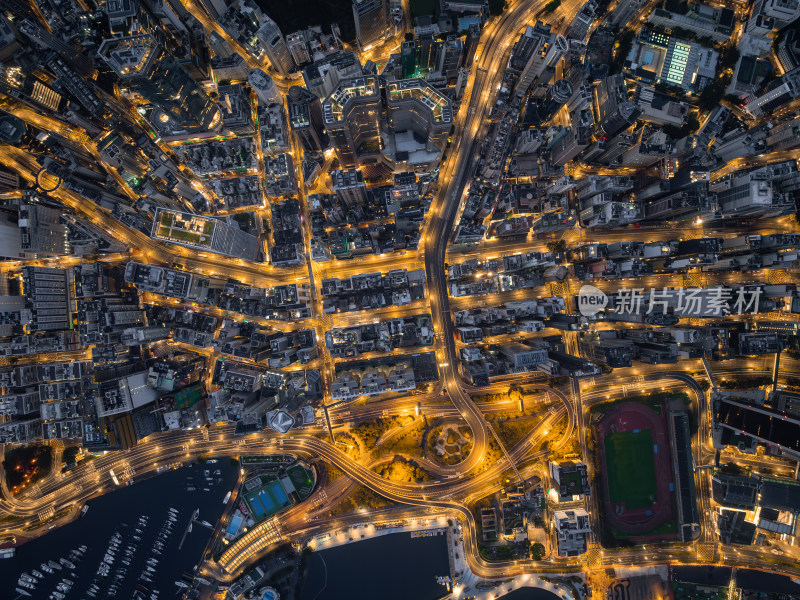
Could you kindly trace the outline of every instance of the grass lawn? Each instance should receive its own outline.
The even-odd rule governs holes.
[[[303,466],[299,465],[295,465],[287,469],[287,474],[301,499],[307,498],[313,490],[311,476]]]
[[[626,432],[612,433],[605,436],[604,441],[606,466],[611,502],[616,504],[624,502],[627,509],[634,510],[650,507],[657,498],[653,443],[650,429],[636,432]]]
[[[201,236],[195,233],[173,229],[170,234],[171,238],[195,245],[200,245],[200,238]]]

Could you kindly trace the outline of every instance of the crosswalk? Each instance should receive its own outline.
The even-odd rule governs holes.
[[[697,560],[703,562],[713,562],[715,558],[716,550],[715,545],[711,544],[697,544],[696,549]]]

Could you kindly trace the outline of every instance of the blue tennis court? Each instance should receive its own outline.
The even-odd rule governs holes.
[[[278,503],[282,505],[287,503],[288,499],[282,487],[279,482],[274,482],[270,487],[274,495],[277,499]]]
[[[275,480],[264,485],[259,489],[250,492],[245,494],[246,499],[257,519],[265,518],[273,514],[283,508],[291,504],[279,481]]]
[[[249,503],[256,517],[259,518],[263,517],[266,514],[261,504],[256,497],[249,497],[250,502]]]
[[[258,493],[258,499],[264,508],[267,513],[273,510],[275,505],[271,498],[269,497],[266,489],[265,489]]]

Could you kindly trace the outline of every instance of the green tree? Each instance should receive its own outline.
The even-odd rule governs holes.
[[[615,74],[621,72],[625,59],[630,52],[633,42],[635,36],[635,32],[631,30],[626,30],[615,44],[615,52],[611,67],[611,74]]]
[[[736,46],[731,45],[725,47],[720,53],[717,67],[718,71],[723,71],[727,69],[734,69],[740,55],[739,51]]]
[[[719,104],[724,95],[729,77],[720,76],[702,90],[698,98],[698,107],[704,111],[711,111]]]
[[[531,558],[534,560],[542,560],[545,555],[545,548],[543,544],[537,542],[532,544],[531,549]]]
[[[729,462],[724,464],[720,467],[720,471],[727,474],[734,475],[741,475],[745,473],[743,468],[737,464],[732,462]]]
[[[554,12],[561,4],[561,0],[552,0],[546,4],[543,10],[543,13],[548,14]]]

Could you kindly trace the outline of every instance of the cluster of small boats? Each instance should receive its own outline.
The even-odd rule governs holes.
[[[119,531],[115,531],[110,539],[105,553],[101,560],[93,580],[86,593],[89,598],[98,598],[105,584],[104,579],[110,577],[113,568],[114,573],[111,578],[111,582],[103,597],[108,598],[115,597],[118,593],[121,586],[124,581],[127,570],[124,566],[113,567],[122,550],[123,536]],[[148,517],[144,516],[139,517],[139,524],[146,524]],[[132,551],[129,545],[128,550]],[[121,559],[121,563],[126,562]]]
[[[127,541],[119,531],[115,532],[109,542],[109,546],[98,568],[96,576],[87,592],[87,596],[92,599],[97,598],[107,599],[117,597],[124,583],[129,579],[127,575],[128,569],[134,560],[140,544],[150,521],[150,516],[140,514],[132,530],[128,530]],[[135,596],[147,600],[157,600],[159,592],[155,591],[147,596]],[[105,577],[110,579],[110,583],[103,593]],[[127,523],[122,526],[128,528]],[[119,563],[114,566],[118,559]]]
[[[133,600],[157,600],[160,592],[158,589],[151,590],[149,585],[153,583],[156,576],[160,557],[164,552],[169,538],[178,519],[179,511],[173,507],[169,507],[167,516],[152,545],[150,551],[150,555],[146,560],[145,564],[140,573],[133,596]]]
[[[221,470],[217,469],[213,471],[213,476],[210,469],[205,469],[203,472],[203,478],[206,482],[195,483],[194,477],[190,476],[187,479],[187,491],[197,491],[198,489],[202,489],[202,491],[209,492],[211,491],[210,485],[214,484],[218,485],[222,483],[223,479],[221,475]]]
[[[160,558],[166,552],[167,544],[178,520],[179,510],[170,507],[166,518],[153,541],[151,532],[147,531],[150,524],[150,516],[140,515],[132,525],[123,522],[112,535],[88,587],[81,585],[75,587],[78,580],[76,563],[83,559],[87,546],[83,545],[69,553],[68,557],[43,562],[39,568],[20,575],[16,591],[21,596],[44,600],[70,600],[69,595],[79,600],[110,600],[119,596],[125,596],[125,600],[159,600],[160,589],[153,589]],[[139,571],[135,591],[130,591],[132,576],[128,571],[132,569]],[[41,583],[50,575],[57,577],[64,575],[57,583]],[[148,550],[142,566],[142,554],[136,555],[143,543]]]
[[[87,549],[87,545],[82,545],[76,549],[71,550],[67,558],[62,557],[57,561],[50,560],[41,564],[39,569],[32,569],[31,573],[23,572],[20,576],[17,583],[16,592],[22,596],[34,597],[32,591],[36,590],[38,585],[47,577],[65,569],[65,576],[56,583],[55,590],[48,595],[48,600],[64,600],[76,581],[77,577],[75,563],[82,559]],[[35,597],[43,597],[39,592]]]

